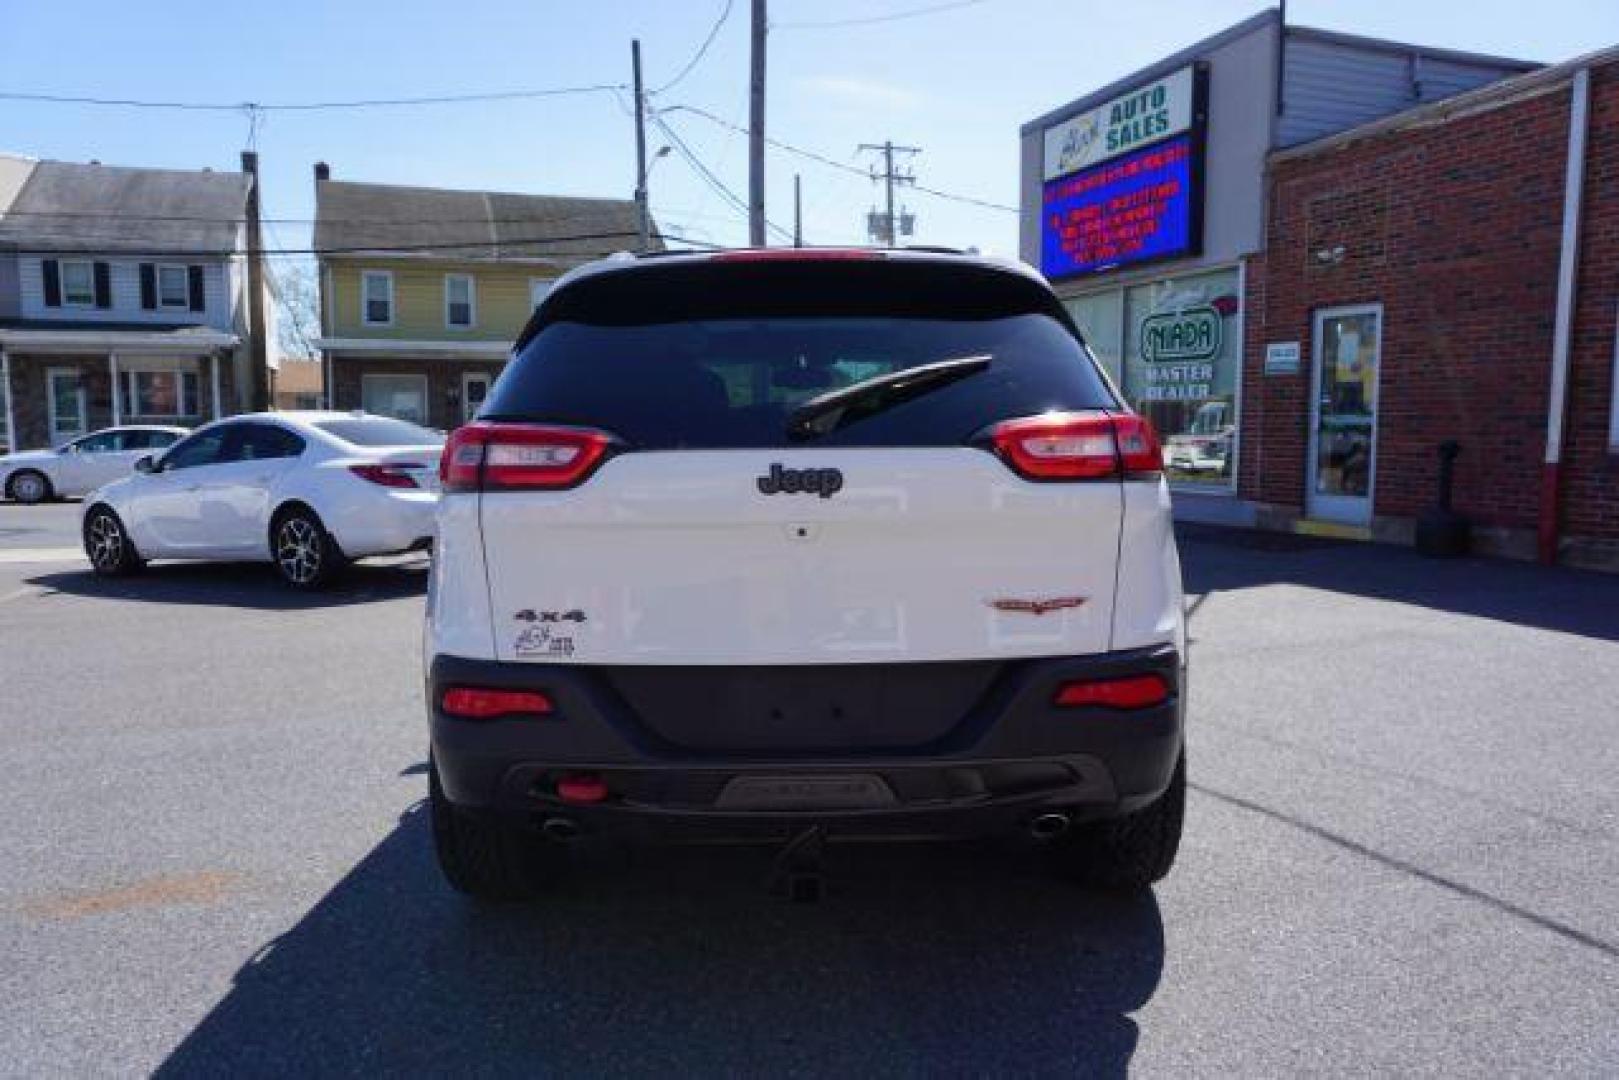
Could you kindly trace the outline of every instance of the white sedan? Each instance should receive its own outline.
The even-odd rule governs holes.
[[[306,589],[321,587],[352,558],[430,548],[438,495],[437,464],[443,437],[417,425],[366,413],[288,412],[241,415],[203,426],[161,455],[139,459],[131,476],[93,492],[84,501],[82,533],[93,570],[104,575],[128,574],[150,559],[246,560],[271,562],[289,585]]]
[[[136,460],[152,451],[165,449],[190,432],[187,428],[151,425],[128,425],[104,429],[71,441],[56,449],[24,451],[0,456],[0,492],[17,502],[30,504],[63,497],[78,497],[130,473]]]

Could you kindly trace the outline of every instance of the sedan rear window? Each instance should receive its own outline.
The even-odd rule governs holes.
[[[445,441],[442,434],[409,422],[386,417],[357,417],[339,420],[317,421],[313,425],[320,430],[352,445],[363,447],[439,445]]]
[[[683,274],[637,270],[612,275],[600,290],[587,281],[562,291],[543,312],[481,413],[484,419],[540,421],[606,429],[640,449],[759,448],[789,445],[916,446],[958,445],[996,421],[1054,410],[1103,409],[1117,404],[1060,307],[1039,284],[1003,271],[931,266],[852,268],[818,265],[697,267],[686,264]],[[860,388],[845,407],[817,414],[814,402],[852,387]],[[922,368],[913,380],[896,380],[897,373]],[[693,290],[689,277],[706,278]]]

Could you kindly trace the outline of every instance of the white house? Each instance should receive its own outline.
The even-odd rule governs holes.
[[[245,223],[250,176],[233,172],[161,170],[43,161],[32,164],[0,218],[0,370],[6,407],[6,441],[16,449],[59,444],[108,424],[151,421],[192,425],[242,410],[250,388]]]

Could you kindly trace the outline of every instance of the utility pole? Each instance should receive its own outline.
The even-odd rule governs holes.
[[[749,244],[753,247],[764,247],[766,243],[765,190],[765,97],[767,22],[766,0],[752,0],[749,154]]]
[[[801,200],[801,174],[794,173],[794,223],[793,232],[795,248],[803,248]]]
[[[910,235],[914,230],[914,217],[902,208],[900,221],[895,218],[895,187],[915,183],[914,171],[895,170],[895,154],[913,156],[921,152],[921,148],[895,144],[890,139],[881,144],[861,143],[858,150],[862,152],[876,152],[882,154],[884,164],[882,173],[871,171],[873,181],[881,180],[885,186],[885,212],[881,214],[873,213],[868,216],[868,236],[885,246],[896,247],[899,234]]]
[[[644,252],[648,250],[650,237],[645,130],[645,97],[643,89],[640,44],[639,39],[633,39],[632,46],[633,88],[635,104],[636,172],[636,185],[634,197],[637,219],[638,250]]]
[[[241,154],[242,171],[249,179],[246,208],[247,274],[248,300],[251,329],[249,340],[249,406],[251,411],[267,411],[270,403],[267,328],[264,298],[265,283],[261,226],[260,182],[257,152],[244,150]]]

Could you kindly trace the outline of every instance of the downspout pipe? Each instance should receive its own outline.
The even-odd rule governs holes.
[[[1538,561],[1553,565],[1557,560],[1560,537],[1560,486],[1568,392],[1570,356],[1582,214],[1582,201],[1589,107],[1590,68],[1582,68],[1573,75],[1572,84],[1560,256],[1558,272],[1551,377],[1547,418],[1547,431],[1538,526]]]

